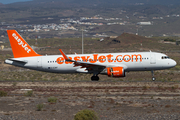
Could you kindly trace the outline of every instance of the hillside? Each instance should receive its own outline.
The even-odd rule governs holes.
[[[53,0],[53,2],[60,2],[71,4],[75,4],[86,5],[88,5],[86,6],[95,4],[98,5],[138,5],[138,3],[149,4],[168,5],[175,5],[180,4],[180,1],[178,0],[170,0],[172,1],[166,0],[146,0],[148,1],[140,0],[132,0],[134,1],[130,0],[91,0],[91,2],[88,1],[90,0]],[[34,0],[34,2],[52,2],[51,0]]]
[[[155,52],[175,52],[180,50],[179,46],[174,43],[172,44],[165,44],[159,41],[163,39],[163,38],[156,39],[152,38],[147,38],[143,36],[140,36],[128,33],[124,33],[115,38],[110,38],[108,37],[101,41],[97,38],[84,38],[84,53],[100,53],[119,52],[128,52],[135,51],[133,52],[140,51],[147,51],[151,50]],[[60,54],[58,49],[63,49],[64,52],[68,54],[74,54],[75,51],[77,54],[81,54],[82,49],[81,51],[82,42],[81,38],[51,38],[47,39],[38,39],[36,45],[36,41],[35,39],[27,40],[27,41],[31,46],[35,46],[39,48],[35,50],[38,51],[36,52],[43,55],[47,54],[50,55],[56,54]],[[10,54],[12,57],[12,53],[11,51],[7,52],[3,51],[0,54]],[[3,45],[6,46],[10,47],[10,43],[7,43]],[[27,34],[20,34],[23,36],[27,36]]]
[[[101,1],[103,0],[94,0],[90,2],[86,0],[82,1],[72,0],[56,0],[52,1],[48,0],[35,0],[33,1],[23,2],[5,5],[2,7],[0,7],[0,23],[9,24],[14,24],[13,29],[19,30],[24,29],[32,29],[34,25],[50,24],[54,23],[58,25],[61,24],[69,24],[78,30],[73,32],[73,37],[80,37],[80,30],[82,26],[88,31],[86,36],[92,36],[96,34],[100,34],[104,33],[109,36],[116,36],[125,32],[130,33],[134,33],[134,34],[138,31],[140,36],[158,36],[167,35],[171,36],[178,35],[180,30],[179,26],[180,24],[179,13],[180,9],[179,5],[171,5],[167,6],[163,5],[140,5],[136,4],[132,5],[127,5],[119,4],[127,1],[122,1],[112,0],[112,3],[109,3],[109,0]],[[95,20],[81,21],[81,18],[84,17],[92,18],[96,16],[104,18],[101,20]],[[61,30],[56,32],[52,31],[47,33],[50,37],[53,36],[58,37],[59,32],[63,33],[63,31]],[[147,22],[149,21],[154,24],[147,26],[145,25],[141,26],[137,26],[137,22]],[[90,25],[77,23],[79,21],[84,22],[96,23],[96,25]],[[19,28],[16,24],[24,25],[33,26],[28,28]],[[118,18],[118,20],[105,20],[111,18]],[[2,30],[8,26],[0,26]],[[45,32],[43,34],[39,33],[38,36],[42,36]],[[139,0],[134,2],[143,2]],[[173,3],[177,2],[176,0],[171,2]],[[76,23],[69,22],[70,21],[75,21]],[[162,2],[167,4],[167,1]],[[0,33],[4,33],[1,30]],[[62,23],[62,18],[64,20]],[[102,25],[97,25],[101,23]]]
[[[144,42],[151,40],[154,40],[152,39],[146,38],[143,36],[139,36],[134,34],[124,33],[122,34],[116,38],[118,40],[122,42],[122,44],[132,44]]]
[[[178,0],[157,0],[159,1],[155,0],[146,0],[148,1],[140,0],[132,0],[134,1],[130,0],[91,0],[91,2],[90,2],[87,0],[52,0],[54,1],[50,0],[32,0],[34,1],[20,2],[14,3],[12,4],[21,5],[25,5],[30,4],[36,6],[43,6],[43,5],[47,6],[51,6],[58,7],[58,6],[65,7],[76,6],[91,7],[104,6],[108,7],[113,6],[115,7],[127,5],[134,5],[138,6],[145,5],[169,5],[167,6],[172,5],[180,5],[180,1]],[[10,3],[9,5],[11,5]]]

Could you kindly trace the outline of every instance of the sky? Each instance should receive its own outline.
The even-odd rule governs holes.
[[[20,2],[31,1],[33,0],[0,0],[0,3],[7,4],[11,3]]]

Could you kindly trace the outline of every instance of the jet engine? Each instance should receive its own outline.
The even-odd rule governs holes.
[[[107,69],[107,75],[110,77],[125,77],[125,72],[123,67],[110,67],[105,69]]]

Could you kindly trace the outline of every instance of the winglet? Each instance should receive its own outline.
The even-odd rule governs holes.
[[[66,54],[60,49],[59,50],[66,61],[71,61],[74,62],[72,60],[68,58]]]
[[[25,57],[42,56],[38,54],[30,47],[30,46],[19,34],[16,30],[7,30],[8,35],[12,50],[14,57],[14,58]]]

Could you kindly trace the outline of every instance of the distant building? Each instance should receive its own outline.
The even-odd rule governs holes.
[[[137,25],[152,25],[152,23],[150,22],[138,22]]]
[[[110,36],[110,38],[117,38],[119,36]]]
[[[4,49],[4,45],[1,45],[1,49],[3,50]]]

